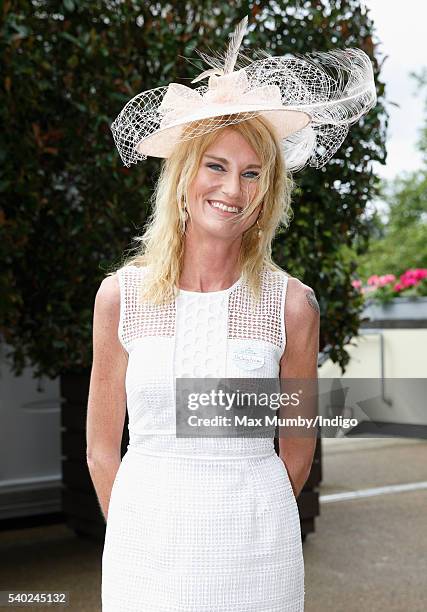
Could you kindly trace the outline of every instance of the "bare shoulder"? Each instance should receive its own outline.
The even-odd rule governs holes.
[[[319,348],[320,314],[320,309],[313,289],[296,278],[289,276],[285,305],[285,317],[286,347],[281,361],[282,373],[292,377],[315,377],[317,370],[317,359]]]
[[[94,311],[94,327],[93,325],[94,340],[102,340],[112,345],[112,347],[119,346],[117,331],[120,319],[120,288],[118,280],[117,273],[104,278],[100,284],[95,298]]]
[[[115,275],[108,276],[103,279],[97,291],[95,303],[96,307],[104,313],[114,316],[120,315],[120,288],[117,273],[113,274]]]
[[[286,306],[285,311],[287,320],[289,318],[296,322],[300,321],[313,322],[320,318],[320,309],[314,290],[309,286],[303,283],[299,279],[292,277],[288,277],[288,283],[286,299]]]

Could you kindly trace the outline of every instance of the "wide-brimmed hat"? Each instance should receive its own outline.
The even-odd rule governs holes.
[[[343,142],[350,126],[375,105],[377,99],[372,64],[366,53],[356,48],[338,49],[301,55],[271,56],[263,51],[256,52],[262,58],[252,61],[238,52],[247,26],[246,16],[235,29],[226,52],[213,57],[197,51],[211,68],[198,75],[192,83],[209,77],[208,85],[194,88],[175,83],[141,92],[128,102],[111,125],[114,140],[124,164],[128,167],[151,156],[161,158],[168,158],[178,143],[212,131],[224,126],[241,122],[252,117],[261,116],[267,120],[282,144],[287,167],[292,171],[301,170],[306,164],[318,168],[326,164]],[[238,70],[233,70],[237,63],[241,66]],[[242,65],[239,55],[246,64]]]

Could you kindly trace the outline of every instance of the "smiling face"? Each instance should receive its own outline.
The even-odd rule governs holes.
[[[206,150],[201,159],[198,171],[188,190],[188,204],[191,219],[189,231],[200,230],[221,238],[234,239],[241,235],[257,221],[262,205],[261,203],[246,220],[239,219],[239,213],[252,202],[257,191],[257,182],[261,168],[259,159],[257,154],[242,135],[232,129],[226,128],[220,135]]]

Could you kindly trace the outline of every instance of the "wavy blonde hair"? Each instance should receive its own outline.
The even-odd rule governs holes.
[[[294,184],[291,174],[287,171],[281,145],[268,121],[259,116],[238,123],[230,124],[179,143],[175,147],[171,156],[163,161],[159,177],[151,199],[152,209],[143,234],[133,238],[139,243],[134,254],[124,258],[118,268],[130,265],[149,266],[140,298],[156,304],[169,303],[175,299],[182,270],[185,239],[185,206],[188,200],[188,188],[198,171],[202,156],[210,145],[214,143],[224,129],[233,129],[242,135],[257,154],[261,163],[261,169],[254,198],[238,216],[242,219],[248,218],[259,204],[263,203],[262,211],[258,220],[259,226],[255,224],[244,232],[238,260],[238,266],[255,299],[259,300],[262,269],[281,270],[272,260],[272,242],[280,225],[288,227],[292,218],[291,200]],[[210,120],[197,121],[199,129]],[[223,116],[227,122],[229,116]],[[194,123],[187,127],[194,128]]]

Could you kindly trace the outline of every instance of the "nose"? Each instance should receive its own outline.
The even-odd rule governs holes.
[[[238,200],[242,194],[241,179],[240,174],[237,172],[230,171],[225,174],[223,178],[222,190],[228,199],[232,200]]]

